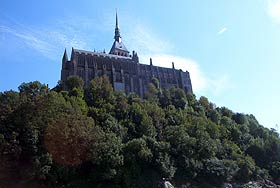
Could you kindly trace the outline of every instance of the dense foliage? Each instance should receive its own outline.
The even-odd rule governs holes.
[[[196,182],[204,188],[205,184],[218,186],[225,182],[246,182],[254,179],[269,178],[276,182],[280,174],[280,141],[278,133],[274,130],[265,128],[258,123],[254,116],[234,112],[224,107],[217,107],[204,96],[197,100],[194,95],[184,93],[181,89],[161,90],[159,82],[153,78],[146,93],[146,99],[142,99],[133,93],[126,95],[121,92],[114,92],[107,77],[93,79],[87,89],[83,90],[83,80],[77,77],[70,77],[66,83],[69,91],[63,91],[59,85],[51,90],[45,85],[38,82],[23,83],[19,87],[19,92],[9,91],[0,93],[0,187],[89,187],[104,188],[108,187],[127,188],[157,187],[160,179],[164,177],[169,179],[176,185],[181,185],[190,182]]]

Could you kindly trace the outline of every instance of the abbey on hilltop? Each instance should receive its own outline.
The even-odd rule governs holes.
[[[185,72],[181,70],[175,69],[173,61],[172,64],[172,68],[167,68],[154,66],[151,58],[149,65],[139,63],[139,59],[137,53],[134,51],[130,54],[121,39],[120,31],[118,23],[118,18],[116,13],[116,21],[114,42],[110,51],[109,54],[102,52],[103,53],[81,50],[72,48],[71,57],[69,61],[66,50],[65,51],[62,60],[61,80],[63,85],[69,76],[76,75],[83,79],[86,87],[93,78],[104,75],[108,76],[113,86],[114,90],[121,90],[128,94],[128,93],[133,92],[137,93],[140,97],[144,97],[147,88],[152,78],[156,78],[159,80],[161,88],[171,88],[173,87],[180,88],[187,92],[192,93],[192,86],[190,76],[188,71]]]

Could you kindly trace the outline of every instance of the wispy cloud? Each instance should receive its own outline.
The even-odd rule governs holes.
[[[13,20],[8,18],[10,22],[6,23],[0,23],[0,33],[4,36],[12,37],[16,37],[19,42],[23,45],[30,48],[51,60],[56,61],[61,58],[61,53],[65,47],[73,47],[85,49],[89,48],[88,44],[90,44],[89,40],[87,40],[86,35],[82,35],[78,30],[78,27],[88,27],[87,23],[82,22],[75,22],[80,24],[78,25],[74,25],[72,20],[70,21],[66,20],[62,21],[57,21],[57,23],[47,27],[36,27],[26,26],[19,23]],[[5,40],[5,37],[2,37],[0,40]]]
[[[173,46],[169,41],[162,39],[154,33],[147,28],[147,27],[142,24],[138,24],[133,27],[134,28],[130,30],[126,33],[124,38],[128,41],[128,43],[132,49],[137,49],[137,50],[140,54],[155,53],[169,52],[173,50]]]
[[[191,78],[194,92],[199,95],[202,95],[206,93],[204,92],[208,92],[215,96],[219,96],[221,95],[227,90],[231,88],[230,76],[226,73],[218,75],[219,76],[209,76],[204,73],[198,62],[190,58],[178,56],[167,54],[161,53],[163,54],[151,54],[147,55],[147,54],[140,57],[142,63],[149,63],[149,59],[151,56],[153,63],[153,65],[165,67],[170,68],[172,67],[172,62],[174,62],[176,70],[177,69],[181,69],[184,71],[189,71],[190,73]]]
[[[151,56],[153,63],[153,65],[170,68],[172,67],[172,63],[173,61],[176,69],[181,69],[184,71],[189,71],[191,76],[192,81],[193,89],[196,92],[202,92],[207,86],[207,80],[198,63],[195,61],[189,58],[171,55],[162,53],[163,54],[147,54],[140,57],[142,61],[140,62],[145,63],[149,63],[149,59]]]
[[[273,20],[274,21],[278,23],[280,23],[280,0],[267,0],[268,2],[268,7],[267,12],[268,14]]]
[[[43,40],[36,35],[35,33],[29,32],[26,30],[22,28],[13,28],[6,26],[0,25],[0,33],[4,33],[8,35],[11,35],[18,38],[20,40],[26,45],[30,47],[39,52],[45,56],[51,58],[53,55],[54,50],[55,46],[45,40]]]
[[[229,74],[225,73],[222,74],[214,77],[210,77],[208,80],[208,84],[209,83],[206,87],[206,89],[210,90],[214,96],[219,96],[223,94],[223,93],[229,89],[233,88],[232,82],[231,82]]]
[[[227,28],[225,27],[221,29],[218,31],[218,34],[220,35],[227,31]]]
[[[214,95],[218,96],[224,93],[230,86],[230,79],[229,75],[225,73],[218,76],[210,76],[206,75],[200,66],[198,62],[191,58],[182,56],[170,55],[176,50],[174,45],[164,37],[161,36],[153,32],[151,28],[147,27],[141,22],[136,23],[135,21],[131,22],[128,20],[125,22],[130,25],[134,29],[127,31],[124,35],[126,40],[125,42],[130,45],[130,49],[134,49],[139,53],[140,62],[148,64],[151,57],[154,65],[159,66],[172,68],[172,62],[176,63],[175,64],[175,69],[181,69],[184,71],[189,71],[191,78],[194,92],[199,95],[205,94],[205,92],[209,92]],[[228,29],[223,27],[222,33]]]
[[[191,58],[187,57],[171,55],[175,48],[173,44],[164,37],[157,34],[144,24],[139,21],[136,22],[135,19],[123,18],[125,21],[122,25],[123,29],[122,34],[125,44],[128,45],[129,49],[135,49],[139,55],[141,63],[149,63],[150,56],[153,60],[154,65],[166,67],[171,67],[172,63],[170,62],[175,62],[175,67],[184,71],[188,70],[190,73],[193,85],[194,92],[197,94],[202,94],[205,92],[210,92],[215,95],[220,95],[226,90],[230,84],[229,77],[227,74],[223,74],[216,77],[211,77],[205,74],[198,62]],[[61,58],[64,47],[72,47],[90,50],[97,36],[93,34],[87,35],[89,33],[93,33],[90,31],[95,31],[108,30],[109,26],[113,30],[114,23],[106,20],[112,20],[112,15],[107,14],[110,19],[105,17],[100,20],[93,20],[85,18],[64,20],[57,20],[52,26],[44,27],[45,28],[25,26],[15,22],[11,24],[4,24],[0,22],[0,33],[11,35],[18,38],[25,45],[33,49],[51,60],[56,61]],[[221,34],[225,32],[228,28],[223,28],[218,32]]]

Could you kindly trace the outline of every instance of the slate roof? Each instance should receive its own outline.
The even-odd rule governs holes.
[[[116,55],[112,54],[103,53],[97,52],[87,51],[85,50],[75,49],[73,47],[72,52],[81,54],[84,53],[86,55],[88,55],[102,57],[116,58],[123,59],[131,59],[131,57],[121,56]]]
[[[122,42],[122,41],[119,42],[115,40],[110,51],[110,53],[113,53],[114,51],[114,49],[120,50],[125,52],[129,52],[125,46]]]

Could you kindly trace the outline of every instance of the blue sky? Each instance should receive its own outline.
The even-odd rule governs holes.
[[[193,84],[194,92],[198,97],[202,95],[207,97],[218,106],[225,106],[237,112],[254,114],[262,125],[275,128],[276,124],[280,124],[279,108],[280,104],[279,96],[280,92],[280,0],[207,0],[203,1],[189,0],[165,1],[160,0],[150,1],[146,0],[138,1],[98,1],[88,0],[80,1],[52,0],[44,1],[30,0],[20,1],[10,0],[1,2],[0,11],[0,91],[15,89],[23,82],[38,80],[53,87],[60,78],[61,63],[64,47],[70,56],[71,47],[88,50],[109,51],[113,42],[115,18],[115,10],[118,9],[119,21],[122,38],[127,48],[138,52],[141,63],[149,63],[149,58],[153,57],[153,63],[160,66],[171,67],[171,62],[175,61],[175,67],[189,70]]]

